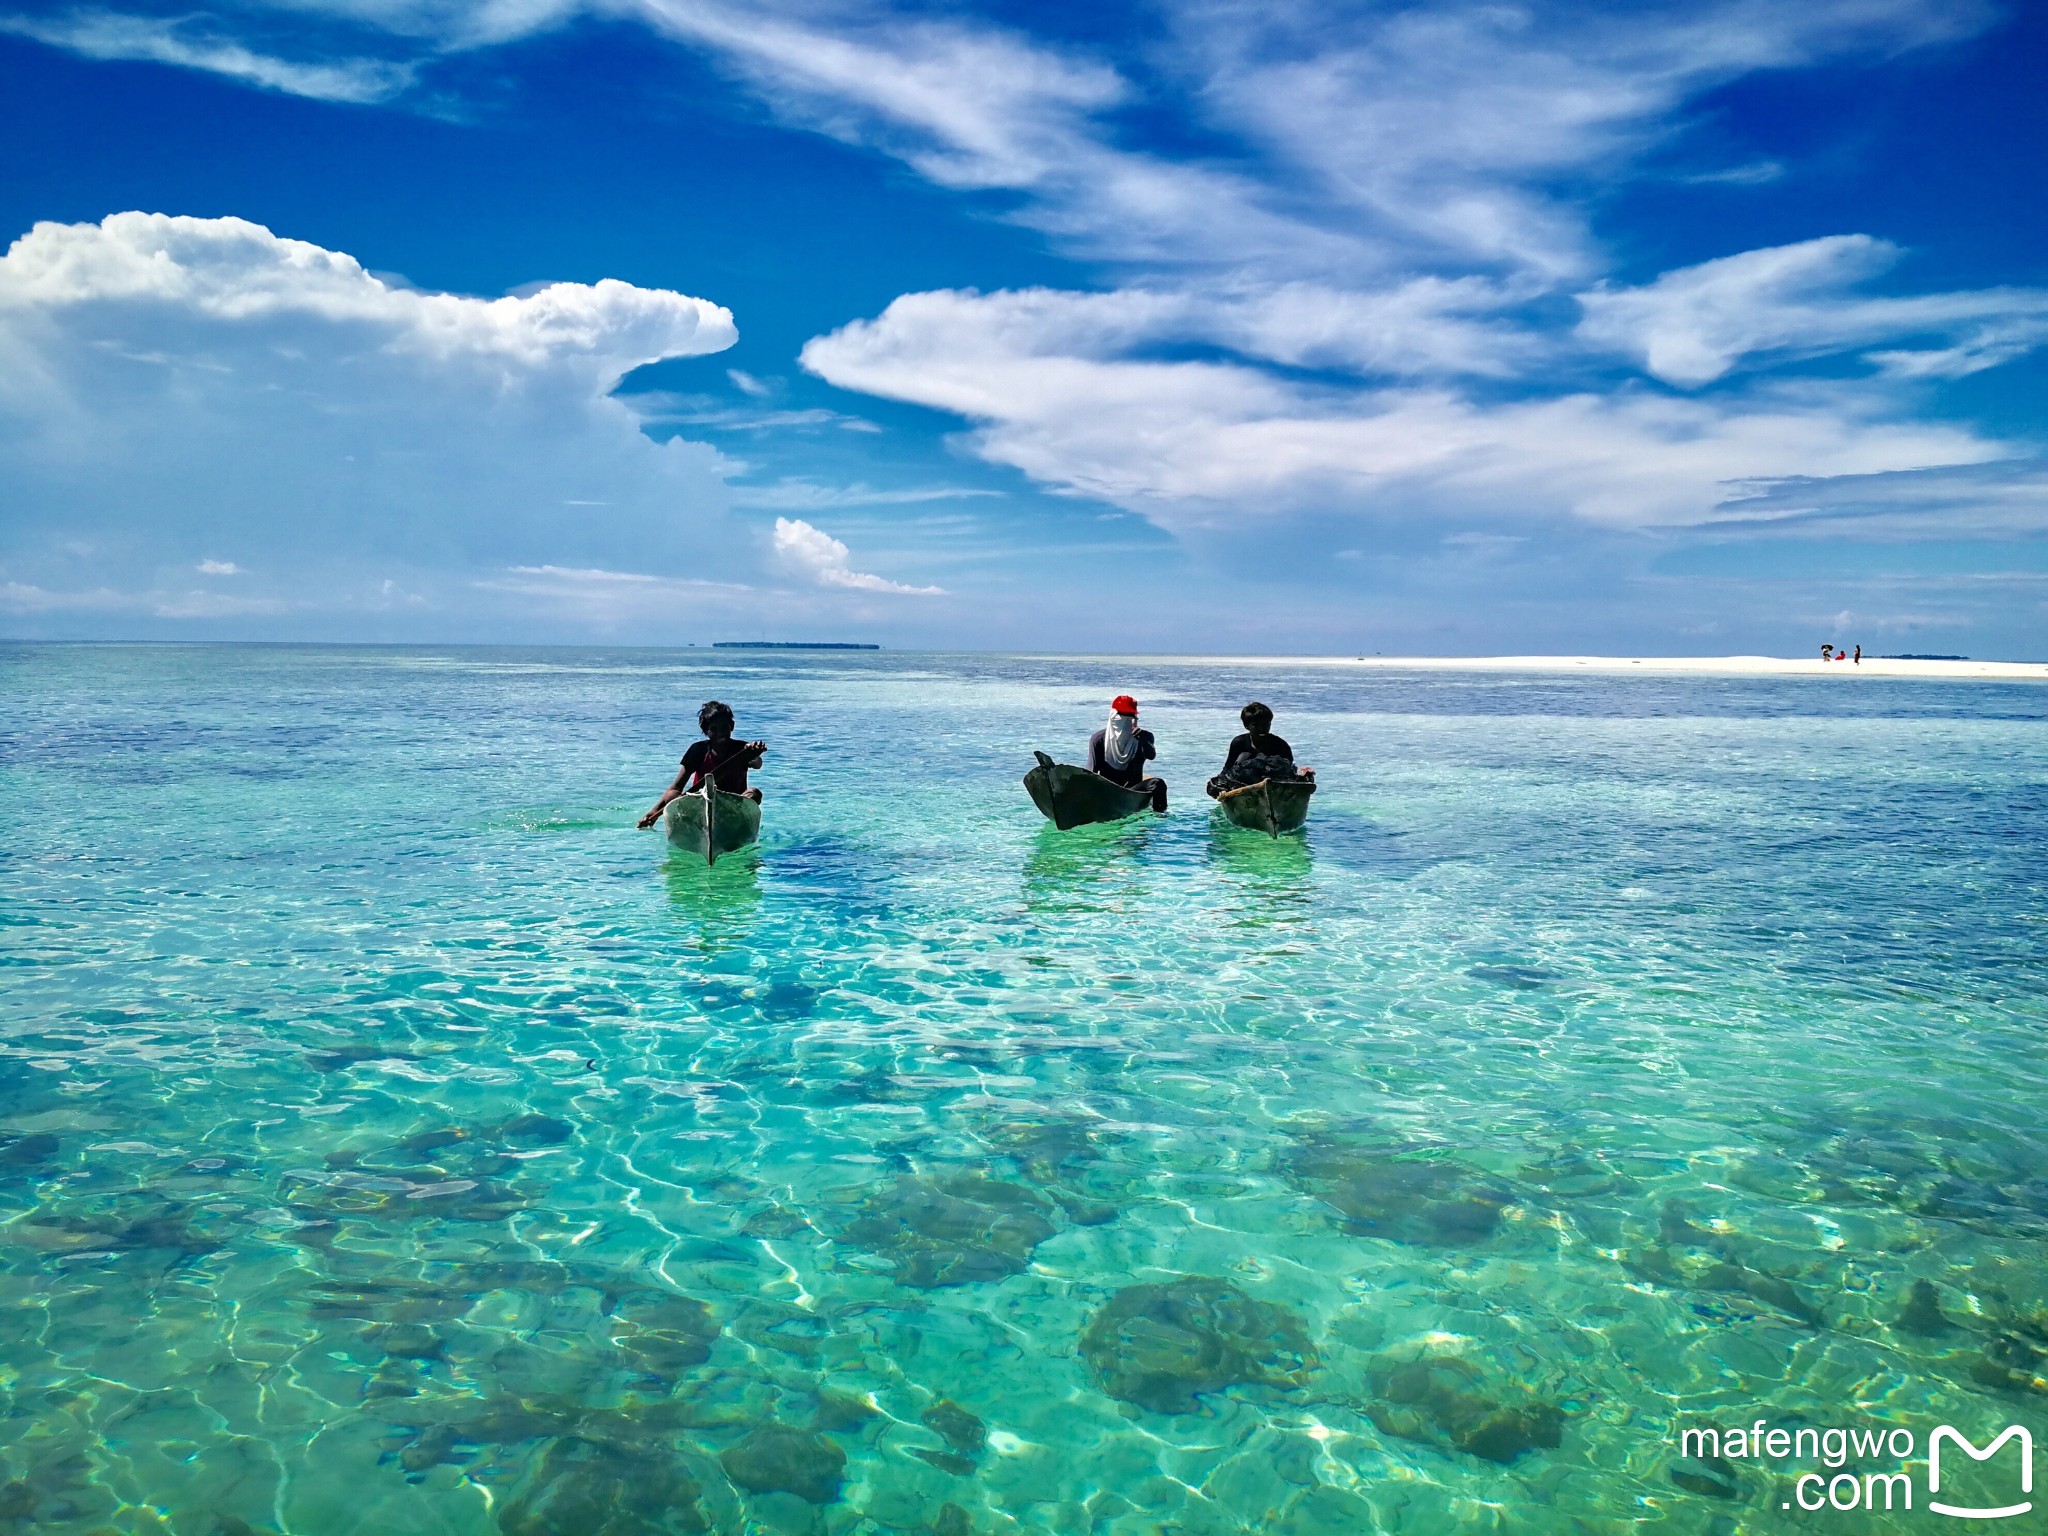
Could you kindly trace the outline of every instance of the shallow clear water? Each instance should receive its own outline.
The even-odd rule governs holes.
[[[1542,1532],[1924,1529],[1939,1516],[1784,1512],[1787,1466],[1685,1464],[1671,1442],[1681,1421],[2048,1430],[2048,1169],[2043,1160],[2048,691],[1978,684],[1374,674],[1296,667],[924,655],[0,647],[0,1530],[628,1536],[667,1531]],[[771,744],[762,846],[708,870],[633,829],[714,694]],[[1168,818],[1056,834],[1017,785],[1036,745],[1073,759],[1114,691],[1141,697],[1177,799]],[[1220,825],[1199,788],[1253,694],[1323,780],[1306,836],[1275,841]]]

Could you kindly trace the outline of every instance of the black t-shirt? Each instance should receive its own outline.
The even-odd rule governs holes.
[[[708,756],[719,789],[729,793],[742,793],[747,789],[750,755],[746,743],[733,739],[715,743],[707,739],[695,742],[686,751],[680,763],[686,780],[693,779],[706,765]]]
[[[1283,758],[1290,762],[1294,759],[1291,747],[1283,738],[1269,733],[1259,737],[1245,731],[1235,737],[1230,744],[1226,756],[1225,771],[1241,756],[1254,754],[1262,756]]]

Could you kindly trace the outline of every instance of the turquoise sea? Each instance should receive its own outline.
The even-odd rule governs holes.
[[[1326,666],[899,654],[14,645],[0,661],[0,1531],[248,1536],[645,1536],[677,1532],[1540,1533],[1937,1530],[1941,1515],[1788,1510],[1793,1464],[1679,1456],[1679,1424],[1749,1424],[2048,1431],[2048,688],[1972,683],[1385,673]],[[631,824],[667,780],[709,696],[770,744],[763,843],[708,870]],[[1138,695],[1176,799],[1168,817],[1056,834],[1018,786],[1036,746],[1073,760],[1119,691]],[[1306,835],[1277,841],[1221,826],[1199,788],[1255,695],[1323,781]]]

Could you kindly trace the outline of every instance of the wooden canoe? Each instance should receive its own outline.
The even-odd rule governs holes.
[[[720,791],[708,785],[670,801],[664,813],[665,830],[672,844],[703,856],[708,864],[714,864],[720,856],[753,844],[758,838],[761,819],[761,804],[747,797]]]
[[[1116,821],[1150,808],[1151,793],[1126,787],[1078,766],[1057,763],[1045,753],[1036,752],[1037,764],[1022,780],[1035,806],[1062,831],[1086,824]]]
[[[1305,824],[1315,786],[1312,780],[1273,781],[1263,780],[1256,784],[1223,792],[1218,797],[1218,803],[1230,821],[1245,829],[1263,831],[1276,838],[1282,833],[1299,829]]]

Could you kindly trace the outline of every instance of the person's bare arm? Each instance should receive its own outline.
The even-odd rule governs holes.
[[[668,804],[681,795],[689,792],[690,781],[694,776],[688,769],[680,771],[674,781],[663,793],[656,803],[638,822],[639,829],[648,829],[659,819]],[[765,743],[757,741],[743,744],[741,754],[750,766],[758,766],[762,755],[767,749]],[[712,768],[713,773],[728,764],[730,760],[718,760]]]
[[[687,770],[681,770],[670,786],[663,792],[654,805],[637,823],[638,829],[644,830],[654,825],[670,802],[686,791],[686,782],[690,776]]]

